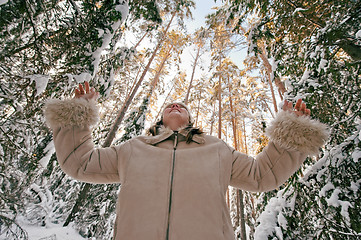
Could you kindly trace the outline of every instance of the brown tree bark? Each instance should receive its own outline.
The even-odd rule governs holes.
[[[148,95],[149,99],[151,97],[154,90],[159,80],[159,78],[164,67],[165,63],[168,59],[173,48],[173,46],[169,48],[166,54],[163,58],[161,63],[158,68],[156,73],[151,84],[151,87],[149,92]]]
[[[188,87],[186,96],[184,102],[187,106],[188,103],[190,91],[192,87],[192,83],[194,78],[195,71],[197,64],[200,54],[200,50],[201,48],[199,45],[198,48],[195,59],[194,60],[192,72],[190,82]]]
[[[265,50],[264,46],[261,46],[262,50],[262,51],[259,55],[261,58],[266,68],[267,75],[267,79],[269,84],[272,97],[275,113],[279,112],[278,111],[277,104],[273,87],[272,80],[271,81],[272,68],[266,56]]]
[[[174,12],[165,30],[161,39],[158,43],[150,59],[149,60],[147,65],[143,71],[141,76],[129,97],[127,98],[118,114],[114,123],[106,138],[104,142],[103,147],[107,147],[110,146],[115,136],[117,130],[118,130],[119,126],[125,115],[125,114],[129,107],[136,93],[144,79],[149,69],[151,64],[163,42],[165,38],[167,32],[175,16],[176,12]]]
[[[243,195],[242,190],[237,190],[237,202],[236,200],[237,205],[236,210],[237,208],[237,214],[238,224],[241,228],[241,238],[242,240],[246,240],[246,228],[245,223],[244,212]],[[236,109],[233,108],[232,91],[233,90],[229,80],[228,78],[229,93],[231,94],[229,102],[230,102],[230,110],[232,114],[232,118],[231,116],[232,122],[233,136],[234,148],[239,151],[238,146],[237,135],[238,137],[237,130]]]

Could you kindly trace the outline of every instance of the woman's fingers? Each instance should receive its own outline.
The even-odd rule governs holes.
[[[303,104],[301,103],[303,103],[302,100],[303,99],[298,99],[295,105],[295,110],[300,111],[302,107]]]
[[[284,100],[284,103],[282,109],[285,111],[292,109],[292,103],[287,101],[288,100]]]
[[[301,100],[303,99],[298,99],[294,107],[293,106],[292,102],[288,102],[286,99],[284,102],[284,104],[282,108],[284,111],[288,111],[293,112],[298,116],[307,115],[305,116],[310,116],[311,114],[311,113],[310,109],[307,109],[306,104]]]
[[[96,91],[94,87],[90,88],[89,82],[85,81],[84,83],[84,87],[82,84],[79,84],[79,87],[75,89],[75,98],[84,98],[89,100],[92,99],[96,99],[99,97],[99,93]]]
[[[77,89],[75,89],[75,97],[78,98],[82,95],[81,94],[79,90]]]
[[[89,88],[90,90],[89,84],[86,80],[84,84],[86,93],[89,93]]]
[[[304,103],[302,103],[299,111],[303,112],[304,114],[306,110],[306,104]]]
[[[85,94],[85,92],[82,84],[79,84],[79,88],[80,94]]]

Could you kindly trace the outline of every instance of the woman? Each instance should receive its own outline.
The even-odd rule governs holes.
[[[271,141],[255,159],[235,150],[219,139],[202,133],[199,129],[192,127],[193,120],[187,107],[179,103],[170,104],[165,107],[161,120],[149,130],[152,136],[139,136],[120,145],[107,148],[95,148],[91,136],[91,126],[97,123],[98,115],[95,101],[99,94],[85,82],[85,90],[81,83],[75,91],[75,98],[66,100],[51,100],[46,104],[45,113],[48,125],[52,128],[58,161],[63,170],[73,178],[90,183],[122,183],[117,205],[117,216],[114,229],[114,239],[129,240],[161,240],[204,240],[232,240],[234,236],[228,209],[224,196],[229,185],[248,191],[268,191],[276,188],[286,181],[301,165],[307,155],[316,154],[327,138],[327,126],[310,119],[310,111],[300,99],[294,107],[288,101],[266,131]]]

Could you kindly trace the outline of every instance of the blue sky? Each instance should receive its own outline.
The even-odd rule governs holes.
[[[212,0],[197,0],[195,1],[196,5],[195,9],[192,10],[194,20],[188,21],[187,19],[186,24],[189,31],[194,31],[195,29],[205,25],[205,17],[209,14],[215,12],[215,10],[211,8],[222,5],[221,4],[219,0],[216,3]]]
[[[221,1],[219,0],[215,3],[214,0],[197,0],[195,1],[196,5],[195,9],[192,9],[193,20],[188,19],[184,21],[187,28],[190,33],[194,31],[202,26],[206,26],[205,25],[206,16],[211,13],[213,13],[217,10],[213,9],[213,8],[221,5]],[[236,65],[241,68],[243,67],[243,60],[245,59],[247,51],[244,48],[241,52],[240,49],[235,49],[237,50],[232,51],[229,56]],[[207,64],[207,60],[205,60],[205,59],[209,59],[209,57],[204,57],[205,62],[204,64]],[[185,50],[185,56],[187,56],[187,51],[192,51],[190,50]],[[188,61],[192,61],[191,57]],[[198,76],[197,75],[197,71],[196,73],[196,77],[200,77]]]

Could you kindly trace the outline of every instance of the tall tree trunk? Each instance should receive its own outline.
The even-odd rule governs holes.
[[[266,68],[267,76],[268,74],[269,83],[272,82],[271,75],[273,72],[273,71],[272,67],[267,58],[266,55],[265,50],[263,45],[262,48],[262,53],[259,54],[260,57],[263,62],[263,63]],[[277,87],[280,98],[283,100],[283,96],[286,91],[285,85],[284,84],[280,79],[279,77],[275,76],[274,75],[274,79],[273,79]],[[271,88],[273,89],[272,85]]]
[[[157,45],[142,74],[131,94],[127,99],[120,110],[117,116],[115,121],[112,126],[102,146],[105,147],[109,147],[114,139],[116,131],[118,130],[119,126],[125,115],[125,114],[129,107],[137,91],[145,77],[145,76],[149,69],[152,62],[163,42],[166,36],[166,34],[175,16],[176,12],[174,12],[164,32],[162,37]],[[63,225],[66,226],[72,221],[75,215],[79,210],[82,202],[86,199],[87,194],[91,187],[89,183],[84,183],[82,188],[74,205],[70,213],[67,218],[67,220]]]
[[[263,44],[262,46],[262,52],[259,54],[266,68],[268,82],[269,84],[272,97],[275,113],[277,113],[278,112],[277,103],[273,87],[271,76],[273,71],[272,72],[272,68],[266,56],[266,54],[265,49]]]
[[[241,234],[241,238],[242,240],[246,240],[247,239],[246,232],[246,226],[245,222],[244,207],[243,196],[243,192],[242,190],[238,190],[239,200],[239,205],[240,211],[239,209],[240,215],[240,220]]]
[[[115,121],[104,142],[103,146],[106,147],[110,146],[115,136],[117,130],[118,130],[119,126],[125,115],[125,114],[129,107],[137,91],[145,77],[149,69],[151,64],[163,42],[165,40],[166,34],[175,16],[175,12],[174,12],[164,32],[162,37],[158,43],[151,57],[148,62],[148,63],[143,71],[141,76],[133,90],[131,94],[125,102],[122,107],[117,116]]]
[[[244,139],[244,148],[245,152],[243,153],[248,154],[247,140],[246,135],[246,130],[244,118],[242,122],[243,127],[243,131],[244,135],[243,133]]]
[[[222,89],[221,85],[222,87],[221,80],[222,80],[221,75],[219,75],[218,90],[218,100],[219,104],[218,109],[218,138],[221,139],[222,133],[222,125],[221,123],[222,119],[221,114],[222,116],[222,102],[221,95],[222,97],[221,91],[222,93]]]
[[[148,35],[149,31],[146,31],[145,33],[141,38],[136,44],[134,47],[136,49],[147,35]]]
[[[161,63],[158,68],[156,73],[151,84],[151,87],[149,92],[148,93],[149,101],[151,97],[156,86],[158,82],[162,71],[164,67],[165,63],[168,59],[172,50],[173,50],[173,46],[171,46],[168,50],[166,54],[163,58]]]
[[[213,104],[213,111],[211,121],[210,135],[212,135],[213,131],[214,121],[214,117],[216,109],[215,110],[216,107],[215,106],[217,105]]]
[[[196,116],[195,125],[198,126],[198,120],[200,109],[200,104],[201,100],[199,96],[198,100],[197,111]]]
[[[188,103],[190,91],[192,87],[192,83],[194,78],[195,71],[197,64],[200,54],[200,48],[202,47],[198,46],[198,48],[196,56],[194,60],[192,72],[190,82],[188,87],[186,96],[184,102],[187,106]]]
[[[230,101],[230,109],[232,116],[231,115],[231,120],[233,132],[233,144],[235,149],[238,150],[237,133],[237,124],[236,115],[236,111],[233,107],[233,103],[232,94],[233,90],[229,80],[229,77],[228,80],[228,85],[230,96],[229,103]]]
[[[236,210],[237,208],[237,218],[239,222],[238,223],[241,228],[241,238],[242,240],[246,240],[246,231],[244,213],[243,194],[241,190],[238,190],[236,195],[237,197],[237,202],[236,200],[237,205]],[[236,109],[233,108],[232,89],[233,91],[232,86],[230,83],[229,78],[228,80],[229,92],[231,96],[229,101],[230,103],[230,110],[232,114],[232,120],[233,136],[234,148],[239,151],[238,147],[237,134],[237,124],[236,113]]]
[[[137,80],[139,75],[141,71],[141,67],[140,67],[137,72],[136,76],[135,77],[135,81],[133,83],[130,89],[128,91],[127,89],[126,98],[129,98],[130,95],[136,85],[137,81],[136,80]]]
[[[81,187],[82,188],[78,195],[78,198],[75,203],[71,211],[63,225],[64,227],[69,225],[69,223],[73,221],[74,218],[76,213],[81,209],[82,200],[86,198],[87,194],[91,187],[91,184],[87,183],[83,183],[82,182]]]

